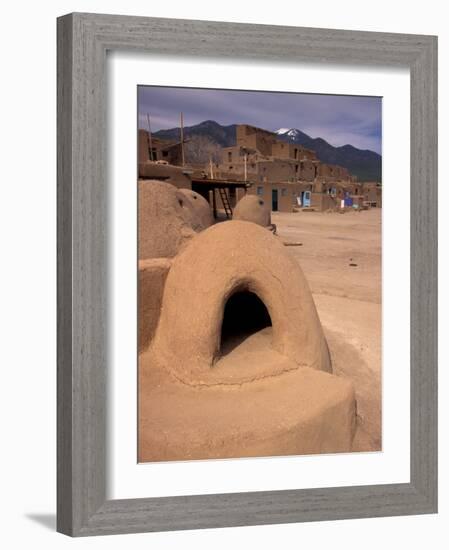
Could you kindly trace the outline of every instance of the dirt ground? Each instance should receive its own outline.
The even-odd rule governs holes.
[[[308,280],[330,349],[334,371],[339,376],[349,377],[355,385],[357,401],[358,427],[353,450],[372,451],[381,449],[381,228],[381,209],[375,208],[367,211],[351,211],[344,214],[313,212],[283,213],[277,212],[272,214],[272,221],[277,227],[278,236],[288,245],[289,250],[297,259]]]

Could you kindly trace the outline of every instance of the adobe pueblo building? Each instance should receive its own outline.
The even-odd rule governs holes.
[[[222,149],[222,161],[217,167],[217,172],[221,177],[238,176],[253,183],[247,192],[263,198],[273,211],[291,212],[300,208],[305,209],[310,208],[320,211],[341,209],[343,200],[345,206],[363,207],[368,198],[364,196],[363,184],[357,183],[356,178],[344,167],[322,163],[317,157],[315,152],[300,145],[282,141],[277,134],[248,125],[241,124],[236,127],[236,145]],[[378,206],[372,200],[370,206]]]
[[[139,177],[145,179],[155,179],[168,182],[180,188],[190,188],[205,198],[210,205],[215,219],[221,216],[232,219],[234,206],[246,195],[257,195],[271,211],[291,212],[306,211],[340,211],[350,208],[359,210],[382,206],[382,186],[376,182],[359,182],[346,168],[321,162],[315,152],[300,145],[283,141],[276,133],[244,124],[236,125],[236,142],[234,146],[221,148],[221,161],[202,164],[189,164],[184,161],[183,141],[168,141],[152,138],[151,145],[149,133],[144,130],[139,130]]]
[[[270,213],[257,196],[244,198],[234,209],[239,218],[214,224],[208,199],[190,189],[180,189],[167,181],[142,179],[139,186],[139,462],[156,461],[351,452],[356,426],[356,405],[354,387],[348,379],[333,374],[328,348],[308,284],[298,263],[275,235],[269,231]]]

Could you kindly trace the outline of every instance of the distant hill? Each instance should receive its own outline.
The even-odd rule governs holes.
[[[336,164],[345,167],[361,181],[376,181],[381,182],[381,173],[382,159],[380,155],[370,150],[361,150],[349,145],[334,147],[322,138],[312,138],[300,130],[283,128],[277,131],[279,139],[288,142],[297,143],[316,152],[317,156],[323,163]],[[223,126],[213,120],[208,120],[196,125],[184,128],[184,137],[200,136],[205,137],[222,147],[232,146],[236,144],[236,124]],[[153,135],[161,139],[174,140],[180,140],[180,127],[157,131]]]
[[[370,150],[363,150],[356,148],[349,144],[339,147],[334,147],[322,138],[312,138],[303,132],[297,129],[286,129],[282,128],[276,132],[279,138],[285,141],[299,144],[316,152],[317,156],[323,163],[340,165],[348,169],[350,173],[356,175],[360,181],[374,181],[381,182],[382,174],[382,156]]]
[[[212,120],[208,120],[194,126],[184,127],[184,134],[185,138],[196,136],[208,137],[208,138],[222,147],[228,147],[236,144],[236,125],[223,126]],[[180,127],[171,129],[161,130],[153,133],[154,136],[161,139],[174,140],[180,140]]]

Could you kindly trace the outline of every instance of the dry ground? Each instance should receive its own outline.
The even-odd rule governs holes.
[[[273,213],[272,220],[277,226],[278,235],[287,243],[297,244],[288,248],[298,261],[308,280],[328,342],[332,358],[334,371],[337,375],[349,377],[356,387],[359,426],[355,443],[355,450],[372,451],[381,449],[381,209],[372,209],[368,211],[339,213],[299,212],[295,213]]]

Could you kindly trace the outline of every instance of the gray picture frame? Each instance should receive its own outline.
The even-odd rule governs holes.
[[[74,536],[206,528],[433,513],[437,511],[437,37],[430,36],[366,32],[74,13],[58,18],[58,328],[57,531]],[[128,50],[151,53],[236,59],[241,58],[277,61],[299,61],[408,67],[411,75],[411,402],[411,474],[409,483],[361,486],[116,500],[106,499],[106,413],[108,293],[108,190],[106,174],[106,54],[108,50]]]

